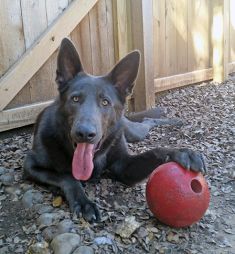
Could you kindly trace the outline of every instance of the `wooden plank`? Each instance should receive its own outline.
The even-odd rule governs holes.
[[[92,74],[96,75],[100,75],[102,74],[101,67],[101,40],[100,42],[98,27],[99,27],[98,22],[98,10],[97,6],[96,6],[92,8],[92,9],[89,13],[90,34],[91,36],[91,44],[92,62],[92,66],[93,70]]]
[[[47,102],[38,103],[12,109],[6,110],[0,112],[0,132],[15,128],[16,128],[31,124],[35,122],[36,118],[41,111],[46,107],[52,103],[52,101],[45,101]]]
[[[155,78],[159,77],[163,77],[166,76],[166,53],[165,55],[166,47],[166,42],[165,44],[166,36],[165,34],[166,30],[166,21],[165,17],[166,5],[165,0],[160,0],[162,1],[153,1],[153,22],[154,30],[153,28],[154,44],[154,76]]]
[[[196,70],[209,68],[210,64],[210,58],[209,60],[210,52],[209,46],[210,44],[210,4],[211,0],[189,0],[188,3],[188,71],[192,71]]]
[[[90,23],[91,45],[92,54],[93,72],[94,75],[101,75],[106,73],[109,69],[110,68],[109,63],[108,39],[107,22],[106,5],[106,1],[104,0],[100,0],[97,4],[89,13]]]
[[[172,75],[177,74],[177,49],[176,45],[177,45],[176,41],[177,37],[177,32],[175,24],[176,24],[176,2],[179,0],[166,0],[166,9],[165,13],[166,17],[166,35],[165,33],[166,38],[165,42],[166,46],[165,50],[166,54],[166,75]]]
[[[230,58],[229,62],[234,62],[235,60],[235,12],[234,14],[235,6],[235,0],[230,0],[230,30]]]
[[[62,38],[69,34],[82,19],[87,13],[94,5],[98,0],[74,0],[67,10],[61,16],[57,21],[50,26],[47,30],[24,55],[4,76],[0,81],[0,110],[3,110],[7,105],[15,96],[22,88],[26,83],[33,75],[45,62],[58,47],[60,43]]]
[[[66,9],[69,4],[69,1],[67,0],[55,0],[57,1],[46,0],[46,7],[47,13],[46,11],[47,17],[47,21],[48,25],[52,24],[59,15]]]
[[[228,76],[228,67],[229,57],[228,40],[229,18],[229,0],[214,0],[212,4],[213,4],[213,23],[212,30],[213,52],[213,71],[214,69],[213,79],[214,81],[221,82],[225,80]]]
[[[131,0],[131,26],[132,32],[133,48],[139,49],[141,52],[141,63],[139,73],[134,90],[134,111],[140,111],[149,108],[154,107],[155,103],[154,86],[154,72],[153,65],[154,65],[153,56],[153,4],[152,0],[147,1],[143,0]]]
[[[188,29],[187,20],[188,22],[187,11],[188,11],[187,6],[188,0],[178,0],[175,2],[176,14],[175,26],[176,28],[176,56],[177,54],[176,61],[176,67],[177,73],[183,73],[187,72],[188,68],[188,52],[187,48],[188,42]]]
[[[128,15],[127,11],[128,3],[130,1],[122,0],[116,0],[115,3],[116,7],[117,27],[117,32],[116,37],[117,35],[118,49],[118,58],[119,60],[125,56],[129,51],[130,47],[129,40],[129,34]]]
[[[228,73],[232,73],[235,72],[235,61],[228,64]]]
[[[116,61],[115,56],[115,41],[116,39],[114,35],[115,35],[114,30],[114,26],[113,9],[113,1],[111,0],[106,0],[106,5],[107,23],[107,37],[109,48],[108,46],[109,56],[109,68],[112,68],[114,65]],[[129,3],[129,0],[128,1]],[[129,23],[130,25],[130,22]]]
[[[24,28],[24,33],[26,45],[26,49],[29,49],[32,45],[47,28],[47,16],[46,5],[45,1],[37,0],[21,0],[22,13]],[[43,100],[46,100],[50,98],[51,91],[53,87],[47,85],[50,84],[50,74],[51,70],[50,65],[50,60],[48,63],[40,68],[38,72],[34,74],[30,81],[26,84],[22,90],[22,92],[29,88],[30,92],[30,99],[27,100],[22,104],[19,105],[22,106],[26,104],[30,104],[35,102],[39,102]],[[12,107],[16,106],[12,103],[20,97],[16,96],[13,101],[9,104],[7,108]]]
[[[1,58],[0,65],[0,76],[2,76],[21,56],[25,51],[25,43],[24,38],[23,25],[21,11],[21,6],[20,1],[16,0],[11,1],[3,0],[1,1],[0,16],[0,60]],[[28,88],[27,90],[19,92],[19,98],[14,102],[16,106],[17,105],[25,103],[29,100],[30,103],[30,91]]]
[[[76,28],[75,28],[71,34],[71,38],[76,47],[78,51],[84,68],[86,72],[91,73],[93,73],[92,58],[91,41],[90,26],[89,15],[86,15]]]
[[[167,77],[156,79],[154,81],[154,85],[155,93],[167,90],[184,86],[209,80],[213,78],[213,70],[212,68],[208,68],[210,69],[199,70],[182,74],[175,75]]]
[[[0,6],[0,60],[1,58],[0,65],[0,78],[8,70],[10,66],[16,62],[20,56],[24,53],[25,49],[25,45],[24,40],[22,19],[20,2],[17,0],[13,0],[9,2],[8,0],[1,0]]]

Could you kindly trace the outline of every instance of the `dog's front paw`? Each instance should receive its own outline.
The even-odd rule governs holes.
[[[99,222],[101,218],[100,215],[99,209],[98,209],[97,205],[89,200],[88,200],[82,204],[78,203],[74,204],[72,208],[71,209],[72,213],[76,213],[79,216],[83,215],[82,216],[85,220],[91,223],[95,222]]]
[[[206,168],[204,160],[202,155],[198,152],[193,151],[185,148],[186,149],[173,150],[173,151],[170,156],[169,155],[168,161],[174,161],[180,164],[185,168],[189,170],[192,170],[197,172],[206,173]]]

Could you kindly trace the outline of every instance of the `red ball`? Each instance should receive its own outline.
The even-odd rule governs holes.
[[[182,227],[189,226],[200,220],[208,208],[210,199],[210,194],[206,180],[201,173],[197,173],[193,171],[188,171],[178,164],[174,162],[170,162],[160,166],[153,171],[147,183],[146,190],[146,197],[148,205],[153,214],[162,222],[173,227]]]

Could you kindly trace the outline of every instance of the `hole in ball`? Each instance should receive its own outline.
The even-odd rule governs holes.
[[[196,193],[200,193],[202,190],[202,186],[200,182],[201,181],[196,180],[198,179],[193,179],[191,182],[191,186],[192,190]]]

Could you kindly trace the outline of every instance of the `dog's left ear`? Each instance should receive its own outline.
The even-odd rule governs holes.
[[[140,61],[140,53],[137,49],[127,55],[117,63],[110,73],[109,72],[108,77],[111,81],[114,86],[118,91],[121,95],[124,98],[130,94],[131,94],[134,84],[134,82],[137,78]]]
[[[57,62],[56,81],[58,85],[59,91],[62,91],[63,89],[69,81],[73,79],[79,72],[83,71],[82,63],[81,62],[77,51],[75,47],[71,41],[67,38],[64,38],[61,43],[57,60]]]

